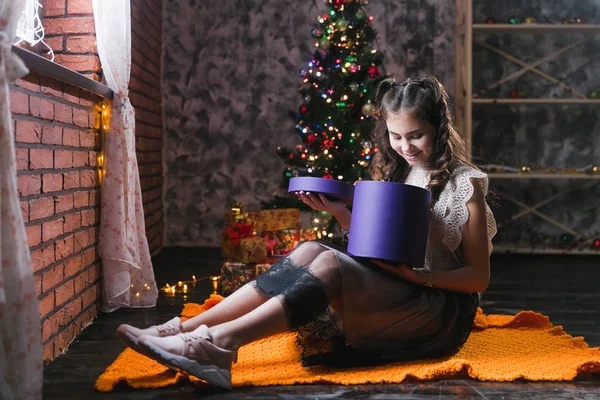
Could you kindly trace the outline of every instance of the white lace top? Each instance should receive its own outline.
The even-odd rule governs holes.
[[[464,259],[462,251],[462,236],[461,227],[468,220],[469,214],[466,204],[473,194],[474,190],[472,178],[476,184],[479,184],[485,196],[488,192],[488,179],[486,174],[471,167],[463,164],[454,169],[448,182],[441,193],[439,199],[432,209],[426,253],[425,268],[440,270],[452,270],[464,266]],[[421,167],[412,167],[404,183],[425,188],[429,182],[429,171]],[[492,252],[492,239],[496,233],[496,223],[492,212],[486,202],[488,245],[489,254]]]

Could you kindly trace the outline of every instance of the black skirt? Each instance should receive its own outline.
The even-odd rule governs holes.
[[[320,245],[335,253],[341,273],[342,282],[340,295],[331,301],[328,308],[310,322],[298,328],[298,343],[303,351],[303,361],[305,365],[321,364],[338,367],[369,365],[393,361],[443,357],[457,352],[467,339],[471,331],[479,300],[478,293],[468,294],[415,285],[383,270],[367,260],[351,256],[341,247],[325,241],[318,241]],[[268,278],[268,274],[262,278],[257,279],[257,287],[265,293],[273,293],[276,288],[270,287],[281,283]],[[297,275],[309,272],[298,266],[298,270],[290,274]],[[271,269],[282,268],[280,263]],[[275,275],[278,271],[269,271]]]

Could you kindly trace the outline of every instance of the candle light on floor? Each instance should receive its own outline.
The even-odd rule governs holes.
[[[213,288],[213,292],[216,293],[217,293],[218,289],[219,281],[220,276],[212,276],[211,279]]]

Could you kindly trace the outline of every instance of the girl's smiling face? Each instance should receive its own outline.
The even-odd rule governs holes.
[[[427,167],[433,150],[434,136],[434,126],[428,122],[413,117],[408,113],[392,114],[386,121],[390,143],[392,148],[412,166],[418,166]]]

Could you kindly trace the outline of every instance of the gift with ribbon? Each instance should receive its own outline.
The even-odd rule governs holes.
[[[254,223],[235,223],[225,228],[221,236],[221,249],[222,255],[226,260],[244,263],[255,263],[263,261],[267,258],[267,249],[265,239],[255,235],[254,227]]]

